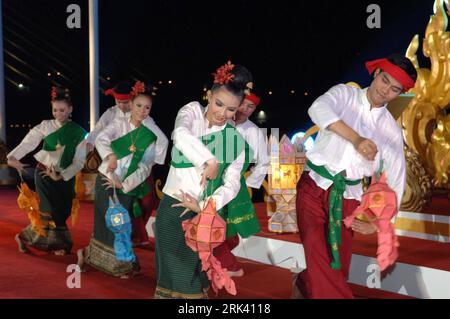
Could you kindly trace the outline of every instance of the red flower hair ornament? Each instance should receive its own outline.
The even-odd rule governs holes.
[[[55,101],[58,95],[57,92],[57,88],[54,86],[53,85],[51,92],[51,101]]]
[[[136,96],[140,94],[141,93],[145,92],[145,84],[143,82],[139,81],[137,81],[133,87],[132,90],[131,94],[134,96]]]
[[[216,73],[211,73],[214,77],[214,84],[222,84],[220,85],[226,84],[232,80],[235,76],[236,75],[229,73],[233,70],[234,66],[235,65],[230,62],[232,61],[228,61],[227,63],[220,67],[216,70]]]

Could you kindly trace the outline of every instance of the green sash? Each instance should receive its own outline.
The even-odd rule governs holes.
[[[329,227],[328,242],[331,247],[333,261],[331,263],[331,269],[339,269],[341,268],[339,252],[339,245],[341,244],[342,236],[342,203],[346,185],[358,185],[362,180],[347,180],[343,177],[342,172],[332,176],[324,166],[317,166],[308,160],[306,165],[322,177],[333,181],[333,187],[329,195]]]
[[[63,152],[60,159],[59,166],[63,169],[65,169],[72,164],[74,156],[76,151],[76,147],[83,141],[87,133],[81,126],[72,121],[67,121],[64,125],[54,132],[48,135],[44,139],[43,146],[43,150],[48,151],[56,151],[59,146],[64,148]]]
[[[247,142],[245,144],[245,161],[241,173],[241,180],[240,178],[241,187],[237,196],[226,205],[227,219],[226,217],[227,225],[227,238],[238,234],[242,237],[246,238],[259,232],[260,228],[259,222],[256,216],[256,212],[247,187],[244,175],[248,168],[253,158],[253,151]]]
[[[245,148],[245,141],[239,132],[234,127],[227,123],[225,127],[220,131],[216,132],[200,137],[202,142],[211,152],[217,159],[219,163],[218,176],[213,180],[209,180],[208,184],[204,192],[204,196],[207,197],[213,194],[222,184],[222,176],[227,167],[232,163]],[[195,166],[174,146],[172,149],[172,157],[171,166],[178,168],[190,168]],[[223,207],[218,213],[222,215]],[[230,148],[226,148],[228,144]]]
[[[140,126],[127,134],[111,142],[111,147],[114,153],[117,157],[117,159],[121,159],[133,153],[133,156],[130,165],[124,178],[122,179],[124,180],[136,171],[139,163],[142,159],[145,152],[148,147],[157,140],[156,135],[149,129],[145,125],[141,124]],[[138,200],[141,199],[150,192],[150,187],[144,180],[140,185],[127,193],[126,195],[134,196],[135,198],[133,205],[133,213],[134,217],[138,217],[142,216],[142,211]],[[133,144],[136,148],[134,153],[129,149]],[[118,191],[122,194],[125,194],[121,189]]]

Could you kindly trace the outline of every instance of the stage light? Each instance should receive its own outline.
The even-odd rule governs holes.
[[[307,96],[308,96],[308,92],[304,92],[304,95]]]
[[[18,83],[18,88],[23,89],[24,87],[24,86],[21,82],[19,85]]]
[[[170,80],[169,79],[168,84],[172,84],[172,80]]]
[[[262,124],[263,123],[267,120],[267,116],[265,112],[261,110],[258,114],[257,117],[258,123]]]
[[[295,94],[295,90],[291,90],[291,94]]]
[[[304,143],[305,149],[307,151],[309,151],[314,145],[314,140],[311,136],[309,137],[308,137]],[[291,143],[294,144],[296,139],[299,138],[301,139],[305,134],[305,132],[299,132],[295,134],[294,134],[291,139]]]
[[[59,72],[57,72],[57,75],[60,76],[62,74]]]
[[[269,91],[268,94],[271,95],[274,93],[271,91]]]
[[[107,77],[107,80],[110,81],[112,79],[109,77]]]
[[[162,83],[163,85],[163,81],[162,81],[157,82],[161,85]]]
[[[51,77],[51,73],[47,73],[47,76],[50,77]]]

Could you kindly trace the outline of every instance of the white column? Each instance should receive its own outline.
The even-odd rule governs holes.
[[[90,130],[93,130],[97,121],[99,117],[99,41],[98,18],[98,0],[89,0],[89,49],[90,71]]]

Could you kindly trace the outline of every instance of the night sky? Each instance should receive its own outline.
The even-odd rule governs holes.
[[[399,1],[269,1],[207,1],[135,0],[121,1],[99,0],[100,56],[100,85],[103,90],[111,88],[117,81],[138,79],[155,84],[159,89],[151,114],[159,126],[170,136],[177,110],[188,102],[201,99],[204,86],[210,88],[213,70],[230,59],[234,63],[245,65],[253,72],[255,87],[262,97],[261,109],[269,116],[263,127],[277,127],[289,135],[312,125],[307,115],[307,109],[315,98],[337,83],[355,81],[364,86],[369,84],[370,80],[363,66],[365,60],[383,57],[394,52],[404,53],[414,35],[419,34],[422,40],[430,16],[433,12],[433,0]],[[69,87],[74,97],[74,120],[88,129],[89,113],[88,16],[88,1],[42,0],[3,0],[4,46],[5,54],[7,141],[8,147],[13,148],[26,133],[29,125],[33,126],[50,117],[50,88],[54,83]],[[82,14],[81,29],[68,29],[66,7],[72,3],[80,4]],[[371,2],[381,6],[381,29],[369,29],[366,25],[367,7]],[[101,95],[100,113],[115,103],[112,98]],[[420,53],[419,60],[423,66],[428,66],[428,62]],[[17,87],[18,83],[24,84],[24,90]],[[19,124],[19,128],[9,126]]]

